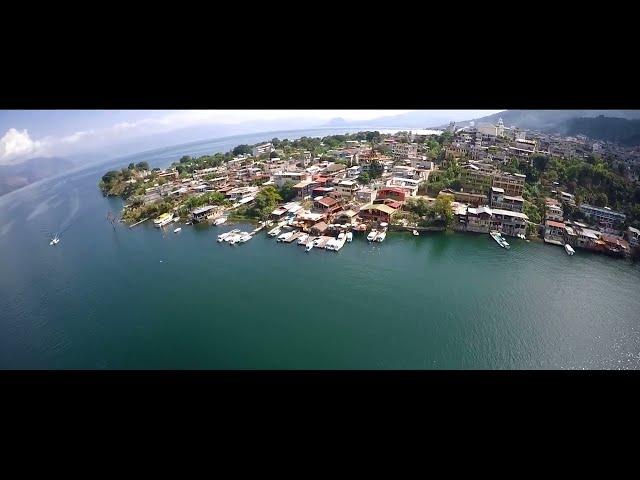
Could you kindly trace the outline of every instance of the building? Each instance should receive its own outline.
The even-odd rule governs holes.
[[[418,180],[409,179],[397,177],[393,177],[386,182],[386,186],[391,187],[397,187],[403,189],[408,195],[406,196],[416,196],[419,186],[420,181]]]
[[[637,229],[633,227],[628,227],[626,234],[627,241],[628,241],[630,246],[636,248],[640,246],[640,230]]]
[[[351,210],[341,211],[336,213],[333,219],[333,222],[338,224],[345,225],[353,225],[357,222],[357,218],[358,212]]]
[[[214,206],[205,206],[200,208],[199,208],[192,211],[191,214],[193,222],[197,223],[206,220],[212,216],[217,212],[217,208]]]
[[[347,177],[351,178],[355,178],[359,176],[362,172],[362,167],[358,165],[356,165],[347,169]]]
[[[563,222],[564,219],[563,214],[563,210],[560,205],[554,204],[546,204],[546,212],[545,219],[559,222]]]
[[[476,164],[468,164],[463,166],[460,173],[460,180],[463,191],[468,191],[472,193],[477,193],[486,194],[492,185],[493,178],[491,174],[481,170]]]
[[[312,195],[313,189],[317,184],[314,180],[304,180],[292,186],[296,193],[296,198],[303,199],[307,197]]]
[[[326,214],[331,214],[336,212],[341,209],[339,202],[335,199],[331,197],[326,196],[324,197],[316,197],[314,200],[314,209]]]
[[[491,187],[491,207],[501,209],[508,210],[516,212],[523,212],[524,198],[520,196],[515,196],[505,195],[504,189],[497,187]]]
[[[389,205],[383,204],[369,204],[361,207],[359,214],[363,220],[381,223],[383,222],[390,223],[393,215],[395,214],[397,210]]]
[[[273,148],[271,143],[263,143],[265,144],[256,145],[252,150],[252,154],[254,157],[265,153],[269,153],[271,152]]]
[[[564,223],[550,220],[545,221],[544,238],[544,242],[562,246],[565,242],[565,233],[566,227]]]
[[[490,208],[485,206],[480,207],[471,207],[467,208],[466,217],[467,226],[465,230],[479,233],[489,233],[491,226],[492,213]]]
[[[439,194],[448,194],[453,196],[455,201],[465,203],[475,207],[489,204],[487,195],[481,194],[476,194],[465,192],[461,192],[455,191],[451,189],[445,189],[441,191],[440,190]]]
[[[500,209],[492,209],[491,228],[493,230],[497,230],[506,235],[515,236],[526,234],[526,227],[528,219],[527,215],[523,213]]]
[[[274,173],[273,178],[274,184],[279,188],[283,187],[285,183],[290,182],[296,184],[306,180],[311,180],[311,175],[304,171],[298,172],[284,171]]]
[[[391,150],[393,159],[408,158],[413,158],[417,157],[417,144],[411,143],[394,143]]]
[[[407,195],[406,191],[404,189],[396,187],[383,187],[378,190],[376,195],[376,199],[380,200],[381,199],[390,199],[401,203],[405,202]]]
[[[356,191],[355,198],[357,202],[364,203],[372,203],[376,196],[376,191],[372,189],[368,188],[362,188]]]
[[[341,180],[336,186],[336,193],[340,198],[345,199],[353,199],[357,190],[359,189],[359,185],[355,182],[351,180]]]
[[[504,195],[515,196],[522,196],[524,189],[524,185],[526,176],[522,174],[514,174],[503,172],[494,172],[492,179],[492,184],[491,186],[504,189]]]
[[[582,203],[579,208],[582,212],[596,222],[602,227],[607,230],[615,230],[615,224],[623,223],[626,218],[625,214],[612,210],[608,207],[597,207]]]

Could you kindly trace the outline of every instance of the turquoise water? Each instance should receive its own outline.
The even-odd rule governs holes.
[[[44,182],[0,198],[0,368],[104,369],[119,368],[310,369],[508,369],[640,368],[640,266],[623,261],[579,251],[569,258],[562,248],[512,239],[510,252],[500,248],[488,235],[435,233],[418,236],[392,232],[382,244],[369,245],[361,235],[337,253],[314,250],[308,253],[295,244],[280,244],[263,234],[238,247],[216,243],[216,235],[233,227],[182,226],[182,233],[164,233],[146,224],[130,229],[118,224],[115,232],[105,217],[108,210],[119,212],[121,200],[103,198],[96,185],[107,164]],[[225,151],[240,143],[252,143],[275,136],[294,138],[295,133],[238,137],[171,148],[132,157],[162,167],[183,155]],[[48,246],[48,232],[64,229],[59,246]],[[115,162],[117,166],[129,164],[129,158]]]

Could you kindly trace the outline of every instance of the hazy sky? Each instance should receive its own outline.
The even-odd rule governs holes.
[[[149,136],[163,134],[170,137],[171,132],[193,129],[195,134],[207,135],[199,139],[214,138],[217,132],[221,134],[226,131],[246,133],[284,129],[307,128],[325,125],[330,119],[339,118],[352,122],[365,121],[412,112],[411,110],[166,110],[29,110],[23,111],[5,110],[0,112],[0,164],[13,164],[38,156],[63,156],[109,148],[122,143]],[[461,121],[492,114],[501,110],[424,110],[426,123],[430,117],[440,122],[444,117],[450,121]],[[425,123],[424,127],[434,126]]]

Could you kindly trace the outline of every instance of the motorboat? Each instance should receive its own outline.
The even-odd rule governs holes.
[[[226,241],[229,242],[236,234],[240,232],[240,230],[239,229],[235,229],[231,231],[218,236],[218,242]]]
[[[58,236],[59,235],[55,235],[53,239],[51,239],[50,244],[50,246],[54,246],[58,244],[60,240]]]
[[[378,234],[377,230],[373,229],[367,236],[367,240],[370,242],[375,240]]]
[[[419,232],[418,231],[414,229],[412,232],[413,235],[415,236],[419,236]]]
[[[335,250],[336,244],[337,243],[336,239],[331,238],[325,245],[325,249],[328,250]]]
[[[386,231],[383,231],[378,234],[375,239],[378,242],[382,242],[385,240],[386,236]]]
[[[502,236],[500,232],[494,230],[490,232],[491,237],[503,248],[507,249],[511,249],[509,244]]]
[[[277,226],[268,232],[268,235],[272,237],[276,237],[281,232],[281,228],[278,226]]]
[[[308,234],[302,234],[299,238],[298,237],[297,244],[300,245],[304,243],[308,240],[309,236]]]
[[[224,224],[227,220],[227,218],[225,217],[220,217],[216,219],[215,219],[213,223],[216,226]]]
[[[173,221],[173,214],[171,213],[164,213],[154,220],[154,226],[158,228],[164,226]]]
[[[178,233],[182,230],[181,227],[177,227],[179,228],[174,229],[174,233]]]
[[[353,234],[352,232],[348,232],[346,235],[346,241],[348,242],[352,242],[353,238]]]
[[[294,233],[295,232],[284,232],[286,233],[282,233],[279,237],[278,235],[277,241],[280,242],[284,241],[291,237]]]
[[[565,244],[564,247],[567,254],[571,256],[575,254],[575,250],[573,249],[571,245],[567,244]]]
[[[308,252],[312,249],[313,249],[315,245],[315,241],[313,242],[308,242],[305,248],[305,251]]]

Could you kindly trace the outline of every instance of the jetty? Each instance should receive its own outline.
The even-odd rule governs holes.
[[[288,238],[283,241],[287,243],[291,243],[294,241],[299,237],[305,233],[303,232],[299,231],[297,232],[296,232]]]
[[[129,226],[129,228],[132,228],[140,224],[145,222],[145,221],[149,220],[150,217],[147,217]]]

